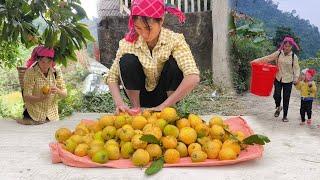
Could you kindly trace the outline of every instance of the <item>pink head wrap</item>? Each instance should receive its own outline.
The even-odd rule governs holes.
[[[37,46],[37,47],[33,49],[30,59],[26,62],[26,67],[28,68],[32,67],[32,65],[36,62],[38,57],[48,57],[53,59],[55,53],[53,48],[47,48],[42,45],[41,45]],[[56,66],[55,65],[54,61],[52,67]]]
[[[308,71],[307,69],[305,73],[306,79],[307,81],[311,81],[312,80],[314,75],[316,74],[316,70],[314,69],[308,69]]]
[[[164,0],[135,0],[133,1],[132,1],[130,17],[129,18],[128,27],[129,31],[125,36],[126,41],[130,42],[134,42],[137,40],[138,36],[135,31],[134,27],[134,23],[133,16],[142,16],[154,18],[162,18],[164,15],[166,11],[178,17],[180,23],[184,23],[186,18],[183,12],[176,8],[175,7],[167,6],[164,4]]]
[[[292,37],[288,36],[286,36],[283,40],[280,46],[279,50],[283,50],[284,46],[284,44],[288,42],[298,50],[300,50],[299,46],[298,46]]]

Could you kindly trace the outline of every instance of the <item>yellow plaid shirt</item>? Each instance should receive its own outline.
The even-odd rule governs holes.
[[[42,72],[41,74],[40,67],[37,65],[32,68],[28,69],[25,73],[24,77],[24,81],[23,94],[28,95],[38,96],[42,93],[41,88],[46,85],[52,86],[56,85],[56,87],[66,92],[65,83],[63,79],[61,70],[56,67],[54,71],[51,67],[48,73],[47,77],[45,77]],[[47,117],[51,121],[55,121],[59,120],[58,107],[58,103],[59,95],[55,94],[50,94],[48,98],[43,101],[33,103],[29,102],[25,102],[25,105],[29,114],[33,120],[38,121],[44,121]],[[54,72],[56,70],[56,77],[55,79]]]
[[[160,33],[158,42],[152,51],[152,56],[145,41],[140,36],[135,43],[130,43],[123,39],[119,43],[119,48],[117,52],[116,57],[113,64],[110,69],[107,76],[107,83],[119,83],[120,77],[119,59],[125,54],[133,54],[138,57],[141,64],[142,64],[143,70],[146,76],[145,82],[147,91],[151,91],[154,90],[158,83],[164,64],[168,59],[171,54],[175,59],[184,76],[192,74],[199,74],[199,71],[195,62],[194,58],[192,54],[189,46],[186,42],[183,34],[176,33],[165,28],[162,28]]]

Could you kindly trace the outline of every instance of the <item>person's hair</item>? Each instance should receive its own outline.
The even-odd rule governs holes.
[[[293,48],[295,47],[292,45],[290,41],[284,41],[284,45],[285,44],[289,43],[292,47]]]
[[[47,58],[52,60],[53,62],[54,60],[55,59],[50,57],[44,56],[37,56],[37,61],[41,60],[41,58]]]
[[[161,23],[159,22],[163,19],[161,18],[155,18],[143,16],[140,16],[134,15],[133,18],[135,22],[137,19],[141,19],[144,24],[145,24],[149,31],[150,31],[150,27],[149,23],[152,21],[159,23]]]

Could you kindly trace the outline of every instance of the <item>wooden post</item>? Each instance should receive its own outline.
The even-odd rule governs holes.
[[[207,0],[204,0],[204,11],[207,11],[208,10],[207,5]]]
[[[187,13],[188,11],[188,0],[184,0],[184,12]]]
[[[178,0],[178,9],[181,10],[181,0]]]
[[[228,26],[227,28],[228,22],[228,17],[229,9],[227,0],[211,0],[212,11],[213,41],[212,58],[213,82],[225,90],[223,91],[234,92],[232,81],[231,70],[228,51]]]
[[[194,0],[191,0],[191,11],[192,13],[195,12],[194,7]]]
[[[200,12],[201,10],[201,4],[200,0],[197,0],[197,11]]]

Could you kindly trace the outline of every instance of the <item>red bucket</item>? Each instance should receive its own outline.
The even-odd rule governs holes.
[[[253,94],[260,96],[270,96],[275,78],[278,68],[274,65],[259,63],[252,63],[251,66],[251,79],[250,92]]]

